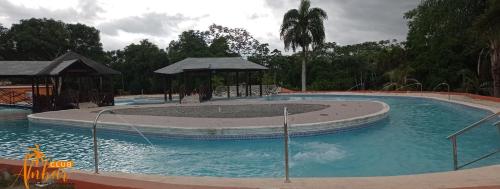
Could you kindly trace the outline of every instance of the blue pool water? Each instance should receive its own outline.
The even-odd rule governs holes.
[[[115,98],[115,105],[138,105],[155,104],[159,104],[164,103],[164,98],[160,97],[135,97],[133,98]]]
[[[291,168],[291,177],[369,176],[413,174],[452,170],[451,142],[444,137],[474,122],[491,113],[487,111],[435,100],[401,97],[380,97],[334,96],[321,95],[319,96],[281,96],[271,97],[264,100],[378,100],[387,103],[391,108],[388,118],[374,123],[370,126],[351,131],[323,135],[303,137],[292,137],[290,146]],[[241,177],[283,177],[283,139],[223,140],[192,140],[170,139],[153,136],[147,136],[155,146],[150,146],[139,135],[134,135],[106,132],[99,132],[100,169],[104,171],[113,171],[170,175]],[[77,169],[93,170],[93,163],[91,129],[64,129],[39,125],[28,126],[27,120],[11,115],[22,114],[24,110],[16,110],[0,107],[0,134],[0,157],[4,158],[21,159],[27,146],[35,143],[40,144],[46,155],[53,158],[74,160]],[[500,148],[500,136],[491,121],[459,138],[459,161],[463,163]],[[470,167],[486,166],[500,163],[500,154],[474,164]]]

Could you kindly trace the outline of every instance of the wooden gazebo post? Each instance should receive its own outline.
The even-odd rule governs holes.
[[[212,97],[212,70],[210,69],[208,69],[209,73],[208,90],[208,99],[211,99]],[[200,92],[199,90],[198,93]],[[203,100],[205,100],[204,98]]]
[[[35,92],[35,87],[36,83],[35,81],[35,77],[32,77],[32,106],[33,112],[37,112],[37,110],[36,110],[38,106],[36,93]]]
[[[39,83],[39,78],[34,79],[36,80],[36,90],[37,102],[39,100],[38,97],[40,96]],[[40,105],[37,109],[37,112],[40,111]],[[38,102],[37,105],[39,105]]]
[[[249,84],[248,70],[246,73],[246,77],[245,92],[245,96],[248,97],[248,82]]]
[[[48,81],[49,80],[48,77],[45,77],[45,94],[47,98],[48,101],[50,102],[49,88]]]
[[[251,71],[246,72],[248,73],[248,77],[247,82],[248,90],[249,94],[246,96],[252,96],[252,88],[251,75]]]
[[[169,76],[165,76],[163,77],[164,83],[163,87],[164,99],[165,104],[167,101],[167,90],[166,92],[167,88],[167,85],[166,87],[167,83],[167,77]]]
[[[239,73],[240,72],[236,71],[236,96],[239,97],[240,96],[239,89]]]
[[[187,92],[187,74],[184,70],[184,72],[182,72],[183,78],[182,87],[180,87],[179,94],[183,93],[181,94],[183,95],[180,95],[179,103],[181,104],[182,103],[182,99],[183,99]],[[180,84],[179,86],[181,86]]]
[[[260,80],[259,85],[259,96],[262,97],[263,95],[263,86],[262,88],[263,82],[263,76],[262,71],[259,71],[260,78],[259,76]]]
[[[169,85],[168,90],[168,95],[169,101],[172,101],[172,90],[173,92],[172,85],[172,77],[168,77],[168,87]]]
[[[227,90],[227,98],[230,99],[230,86],[229,84],[230,72],[226,72],[225,83]]]
[[[59,79],[60,77],[58,76],[53,77],[56,79],[54,79],[55,81],[55,86],[53,87],[54,89],[54,102],[53,109],[56,110],[57,108],[57,100],[59,96],[59,84],[60,86]]]

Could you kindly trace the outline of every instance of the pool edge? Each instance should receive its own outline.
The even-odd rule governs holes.
[[[278,138],[283,136],[283,125],[254,126],[238,127],[201,128],[193,127],[180,127],[170,126],[158,127],[157,125],[137,124],[131,124],[120,122],[99,122],[99,125],[104,126],[98,129],[102,129],[119,132],[135,133],[136,131],[130,126],[137,126],[144,134],[155,135],[170,138],[195,139],[249,139],[272,138]],[[388,113],[391,109],[386,103],[379,101],[369,101],[382,105],[381,109],[375,113],[344,119],[331,121],[297,124],[290,125],[291,136],[306,136],[328,134],[335,132],[340,132],[364,127],[388,117]],[[85,120],[66,119],[42,117],[37,114],[29,114],[28,119],[30,124],[47,124],[55,126],[67,127],[90,128],[92,127],[93,122]]]

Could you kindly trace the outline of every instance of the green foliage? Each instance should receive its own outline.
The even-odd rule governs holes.
[[[240,28],[229,28],[214,24],[211,25],[207,31],[199,31],[191,30],[183,32],[176,41],[171,41],[168,48],[168,55],[171,62],[176,62],[189,57],[224,57],[245,56],[253,53],[260,44],[257,40],[253,38],[248,31]]]
[[[483,43],[488,45],[489,49],[489,53],[491,66],[490,67],[493,80],[492,82],[493,86],[493,92],[492,92],[495,97],[500,97],[500,0],[490,0],[487,8],[484,14],[480,15],[478,19],[476,20],[475,25],[476,30],[485,42]],[[479,59],[478,67],[482,66],[481,65],[481,59]]]
[[[224,76],[222,75],[213,75],[212,78],[212,87],[215,88],[216,88],[220,86],[225,86],[224,80]]]
[[[310,0],[301,0],[301,2],[298,9],[292,9],[285,13],[281,27],[280,31],[280,35],[284,42],[285,46],[285,50],[287,50],[291,47],[293,51],[299,46],[303,48],[308,47],[311,43],[314,46],[318,46],[322,44],[325,38],[325,31],[323,23],[323,19],[327,19],[327,15],[325,11],[319,8],[310,8]]]
[[[325,38],[325,31],[323,23],[323,20],[327,19],[327,15],[325,11],[319,8],[310,8],[310,0],[301,0],[301,2],[298,9],[292,9],[286,12],[283,18],[283,21],[280,30],[280,35],[284,43],[285,50],[289,50],[291,46],[294,53],[297,47],[302,47],[303,56],[301,78],[302,78],[301,85],[302,91],[306,91],[306,72],[307,52],[311,43],[313,48],[313,49],[323,43]]]
[[[69,38],[69,34],[67,31],[64,23],[50,19],[35,19],[33,18],[28,20],[23,20],[18,24],[13,24],[9,31],[8,35],[9,39],[6,41],[13,51],[11,55],[7,55],[7,59],[13,60],[18,60],[22,59],[27,60],[51,60],[62,54],[68,50],[68,45],[67,41]]]
[[[97,29],[79,23],[75,24],[66,24],[67,32],[69,33],[68,48],[75,52],[77,52],[98,62],[102,62],[104,59],[104,52],[102,47],[102,43],[100,41],[99,31]]]
[[[237,56],[238,54],[230,50],[227,39],[224,37],[220,37],[213,40],[209,47],[210,55],[216,57],[226,57]]]
[[[99,31],[95,28],[80,24],[67,24],[60,21],[45,18],[41,19],[31,18],[32,19],[22,20],[17,24],[13,24],[9,30],[2,29],[1,40],[0,56],[8,60],[52,60],[69,50],[73,51],[97,60],[101,60],[104,58],[99,36]]]
[[[409,30],[407,40],[407,48],[409,53],[410,65],[414,70],[414,77],[419,78],[425,86],[429,89],[441,82],[447,82],[454,86],[459,86],[461,81],[458,71],[464,69],[475,70],[477,63],[478,54],[485,46],[474,32],[472,27],[475,19],[484,12],[486,3],[485,0],[424,0],[417,8],[410,11],[405,15],[409,22]]]
[[[477,33],[485,39],[489,41],[490,40],[498,40],[500,37],[500,1],[498,0],[490,0],[488,6],[488,7],[484,13],[478,17],[474,25]]]
[[[156,70],[168,65],[168,57],[166,52],[147,40],[143,40],[138,44],[133,43],[129,45],[122,50],[119,50],[108,53],[111,60],[110,66],[115,69],[121,71],[124,78],[125,91],[128,91],[133,94],[148,93],[160,93],[163,89],[163,83],[159,77],[153,77],[153,72]],[[119,82],[116,88],[122,88]]]
[[[210,50],[204,39],[204,34],[198,31],[190,30],[183,32],[179,36],[179,40],[175,41],[171,41],[168,48],[168,56],[172,62],[177,62],[184,59],[188,57],[208,57],[211,55]]]
[[[5,60],[6,53],[8,53],[6,50],[10,48],[7,46],[6,40],[7,42],[7,37],[8,29],[2,26],[4,25],[0,24],[0,60]]]
[[[203,32],[206,37],[206,43],[210,44],[214,43],[217,39],[224,38],[228,44],[229,50],[228,52],[233,56],[237,55],[245,57],[253,54],[256,49],[261,43],[253,37],[248,31],[242,28],[231,28],[225,27],[220,25],[212,24],[207,31]]]

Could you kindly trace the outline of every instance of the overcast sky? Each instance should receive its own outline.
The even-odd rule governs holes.
[[[300,0],[136,0],[132,1],[116,0],[0,0],[0,23],[7,27],[21,19],[35,17],[39,18],[46,17],[73,23],[78,22],[93,26],[101,31],[101,41],[106,50],[120,49],[129,44],[146,38],[151,40],[162,48],[166,47],[171,40],[176,40],[178,35],[183,31],[190,29],[205,30],[213,23],[234,28],[245,28],[262,43],[269,43],[272,48],[284,49],[279,37],[279,29],[283,15],[287,10],[298,7]],[[327,41],[333,41],[343,45],[375,40],[394,39],[402,40],[406,39],[407,26],[403,16],[405,12],[417,6],[420,0],[312,0],[312,7],[320,7],[328,13],[328,19],[325,23]]]

